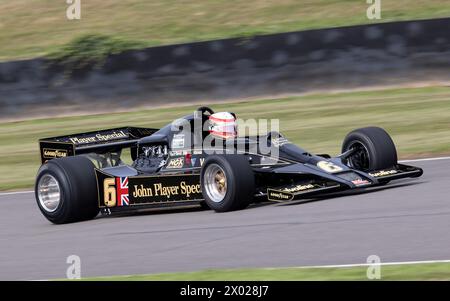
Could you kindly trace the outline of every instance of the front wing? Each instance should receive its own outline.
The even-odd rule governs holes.
[[[400,164],[396,164],[395,168],[375,171],[369,173],[365,173],[354,170],[334,174],[328,178],[318,178],[312,174],[311,180],[304,180],[300,182],[285,186],[271,187],[267,188],[267,198],[269,201],[284,202],[326,193],[361,188],[366,188],[375,186],[389,182],[389,181],[403,178],[418,177],[424,173],[421,168]]]

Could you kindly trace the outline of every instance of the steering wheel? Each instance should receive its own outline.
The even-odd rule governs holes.
[[[208,113],[211,115],[215,113],[214,112],[211,108],[204,106],[200,107],[196,110],[199,111],[203,114],[207,112]]]

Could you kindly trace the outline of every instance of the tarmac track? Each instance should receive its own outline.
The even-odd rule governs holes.
[[[69,255],[81,256],[81,277],[187,271],[217,268],[271,267],[365,263],[369,255],[378,255],[383,262],[450,259],[450,159],[415,162],[411,164],[424,168],[424,177],[397,181],[386,186],[355,193],[337,195],[301,203],[257,205],[242,211],[218,214],[211,211],[201,211],[194,208],[167,212],[157,212],[121,217],[99,217],[92,221],[65,225],[51,225],[39,212],[32,193],[0,194],[0,280],[16,280],[65,278],[68,265],[65,261]]]

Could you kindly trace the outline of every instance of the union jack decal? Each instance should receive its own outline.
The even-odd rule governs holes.
[[[118,177],[116,178],[117,188],[117,206],[128,206],[129,204],[129,198],[128,181],[128,177]]]

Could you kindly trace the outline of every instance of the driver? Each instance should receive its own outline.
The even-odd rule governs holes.
[[[213,114],[209,116],[209,133],[214,137],[222,139],[232,139],[238,136],[237,129],[236,116],[234,113],[226,112],[219,112]]]

